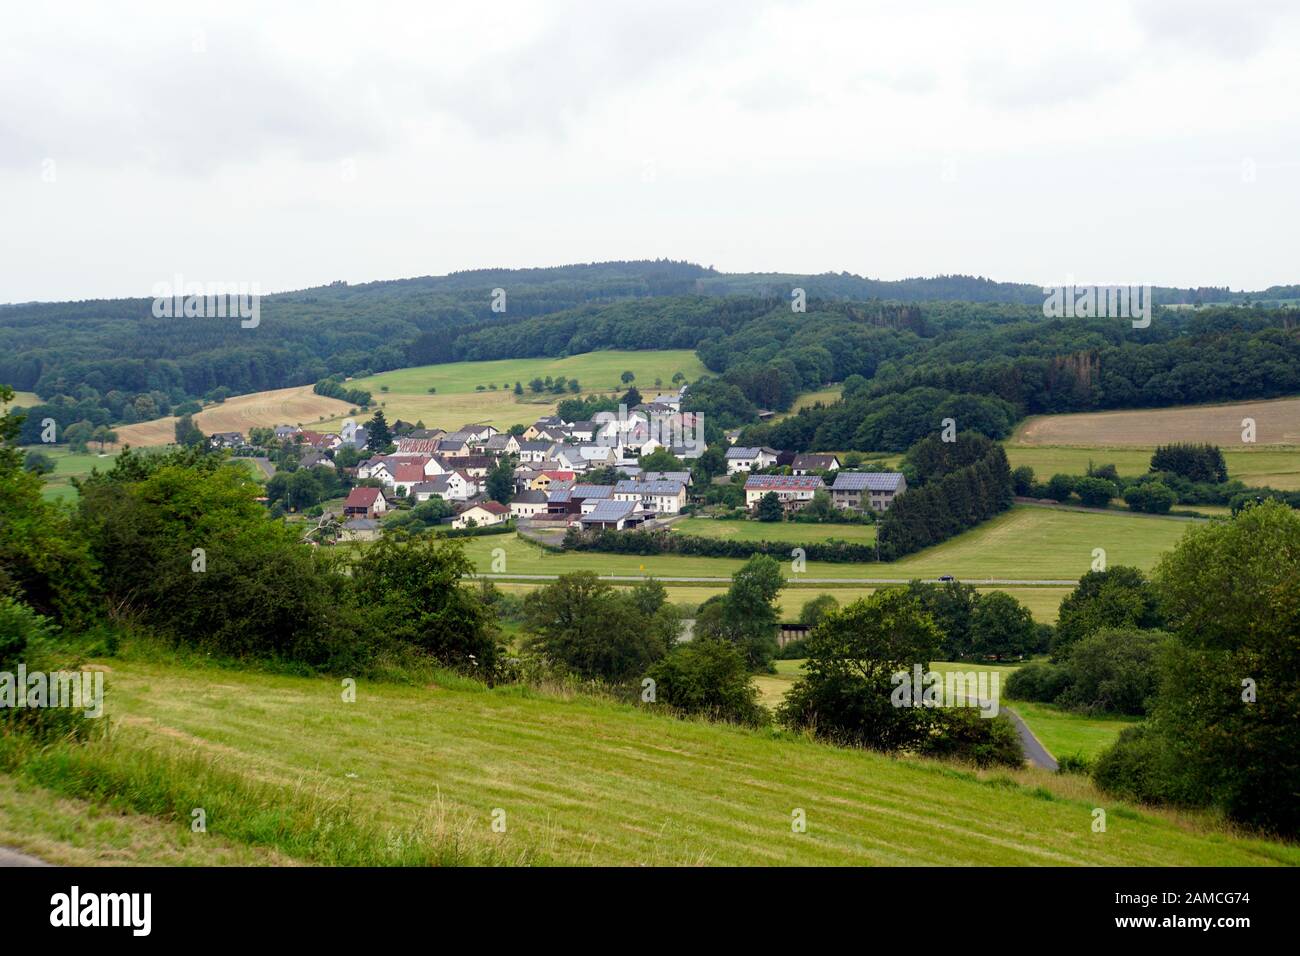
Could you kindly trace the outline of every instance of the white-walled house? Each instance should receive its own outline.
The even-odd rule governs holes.
[[[735,446],[727,449],[725,456],[728,474],[758,470],[772,466],[776,464],[778,454],[776,450],[765,446],[759,447]]]
[[[617,482],[614,488],[614,500],[639,502],[647,510],[662,514],[674,514],[679,512],[686,502],[686,485],[678,481],[643,481],[628,480]]]
[[[786,508],[797,509],[809,503],[816,492],[825,488],[823,480],[818,476],[752,475],[745,481],[746,508],[754,509],[766,494],[773,492]]]

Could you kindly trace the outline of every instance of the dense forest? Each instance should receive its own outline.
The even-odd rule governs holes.
[[[1268,397],[1300,391],[1300,310],[1261,304],[1288,297],[1289,287],[1251,294],[1214,289],[1156,289],[1156,302],[1251,301],[1253,307],[1160,308],[1145,330],[1119,319],[1044,319],[1041,287],[962,276],[882,282],[851,275],[724,274],[693,263],[657,260],[518,270],[480,270],[351,286],[344,283],[263,297],[258,327],[245,329],[235,318],[155,318],[147,298],[0,306],[0,380],[36,393],[44,403],[28,411],[28,432],[49,416],[61,424],[113,425],[196,411],[195,401],[447,361],[570,355],[600,349],[695,349],[712,376],[692,385],[688,406],[721,428],[751,425],[744,440],[793,449],[904,450],[950,415],[964,428],[1001,438],[1026,414]],[[843,382],[843,402],[806,410],[778,424],[755,426],[760,410],[786,411],[798,394]],[[804,312],[791,303],[794,288],[807,294]]]

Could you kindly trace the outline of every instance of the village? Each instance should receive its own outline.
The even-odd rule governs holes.
[[[705,442],[702,415],[680,409],[686,387],[582,421],[566,421],[553,414],[503,432],[490,424],[468,423],[453,431],[400,421],[383,424],[393,441],[377,443],[367,427],[349,421],[336,433],[283,425],[250,433],[226,432],[209,435],[209,445],[253,460],[271,477],[278,469],[269,456],[276,449],[290,449],[288,469],[328,469],[346,495],[340,504],[303,509],[315,523],[307,535],[317,543],[375,540],[400,512],[434,501],[442,506],[421,512],[456,533],[473,533],[477,530],[611,530],[654,529],[707,505],[731,506],[731,515],[766,520],[791,515],[821,499],[839,515],[873,516],[886,510],[908,485],[900,472],[854,470],[834,454],[798,453],[726,443],[727,435],[716,450]]]

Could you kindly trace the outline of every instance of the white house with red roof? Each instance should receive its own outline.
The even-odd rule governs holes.
[[[357,518],[373,519],[386,512],[389,508],[389,502],[383,493],[382,489],[371,487],[358,487],[351,490],[344,504],[344,519]]]

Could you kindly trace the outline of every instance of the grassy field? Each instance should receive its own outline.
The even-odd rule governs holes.
[[[1122,730],[1139,722],[1139,718],[1119,716],[1096,717],[1072,713],[1049,704],[1004,700],[1005,704],[1015,710],[1054,757],[1077,755],[1094,758],[1111,745]]]
[[[1242,445],[1242,419],[1251,417],[1256,423],[1256,443],[1260,445],[1300,446],[1300,396],[1275,400],[1071,414],[1029,417],[1019,425],[1011,441],[1017,445],[1150,448],[1172,442],[1207,442],[1227,448]]]
[[[482,852],[498,859],[557,864],[1090,865],[1244,865],[1300,862],[1300,849],[1230,834],[1205,818],[1130,808],[1096,794],[1086,780],[1032,770],[984,773],[842,749],[768,732],[674,719],[612,702],[503,688],[492,692],[464,684],[411,686],[359,682],[356,703],[341,702],[338,681],[111,659],[106,707],[117,728],[112,742],[114,762],[93,763],[87,774],[59,773],[50,786],[90,792],[108,775],[118,800],[190,807],[194,782],[176,773],[151,776],[147,785],[114,769],[126,763],[198,757],[208,773],[361,809],[367,822],[399,841],[413,829],[464,854]],[[250,827],[236,805],[208,816],[209,835],[221,839]],[[1110,809],[1107,833],[1091,832],[1092,807]],[[268,808],[256,833],[277,834],[276,809]],[[791,832],[794,810],[806,813],[807,833]],[[188,828],[188,818],[177,811],[166,827]],[[494,813],[506,831],[493,832]]]
[[[706,371],[692,350],[658,351],[601,351],[555,359],[545,358],[453,363],[396,370],[352,381],[350,385],[368,389],[390,422],[398,418],[452,431],[469,422],[485,422],[504,429],[515,423],[529,423],[554,412],[557,401],[565,396],[526,394],[517,399],[512,390],[515,380],[526,385],[533,377],[562,376],[579,379],[583,394],[625,391],[619,377],[625,370],[634,372],[636,385],[647,396],[655,391],[654,379],[661,378],[667,391],[674,373],[680,371],[693,381]],[[236,396],[194,415],[195,424],[206,433],[237,430],[246,434],[252,428],[288,424],[317,429],[338,427],[349,415],[351,405],[315,394],[309,385]],[[161,446],[174,441],[175,416],[115,428],[121,443],[139,447]],[[373,410],[354,417],[360,420],[371,417]],[[495,382],[496,392],[486,388]]]
[[[270,427],[281,424],[300,425],[307,428],[318,426],[323,420],[345,417],[350,407],[347,403],[315,394],[310,386],[299,386],[232,397],[221,403],[208,406],[194,416],[194,423],[206,434],[225,431],[239,431],[247,435],[252,427]],[[150,421],[115,427],[120,444],[129,444],[135,447],[153,447],[174,443],[176,415]]]
[[[1036,478],[1045,481],[1057,473],[1080,475],[1085,473],[1089,464],[1114,464],[1122,476],[1137,476],[1148,472],[1153,448],[1119,448],[1051,446],[1026,446],[1007,443],[1005,447],[1012,468],[1028,465],[1034,469]],[[1300,448],[1273,446],[1246,450],[1224,447],[1224,455],[1230,478],[1238,479],[1251,486],[1265,486],[1286,490],[1300,490]]]
[[[1083,474],[1090,463],[1115,465],[1121,475],[1136,476],[1147,472],[1154,446],[1176,441],[1205,442],[1221,445],[1230,476],[1252,486],[1267,486],[1285,490],[1300,490],[1300,397],[1267,401],[1032,417],[1025,419],[1005,445],[1012,467],[1031,466],[1041,481],[1056,473]],[[1256,421],[1256,444],[1242,444],[1242,419],[1250,417]]]
[[[6,406],[0,406],[0,410],[9,407],[15,407],[30,408],[41,403],[41,399],[33,392],[15,390],[13,401]]]
[[[678,370],[693,381],[706,371],[692,350],[665,350],[661,351],[600,351],[559,358],[518,359],[455,363],[400,369],[356,380],[349,384],[369,390],[390,421],[397,418],[452,430],[471,422],[485,422],[504,429],[515,423],[527,424],[553,412],[558,401],[566,396],[536,395],[527,389],[531,379],[562,376],[579,380],[583,394],[610,394],[627,390],[620,378],[624,370],[634,372],[636,386],[647,398],[656,391],[655,378],[662,379],[664,391],[675,388],[670,380]],[[520,399],[512,392],[515,381],[522,382],[526,393]]]
[[[1150,568],[1160,554],[1174,546],[1191,523],[1169,518],[1138,517],[1122,513],[1083,513],[1020,505],[996,518],[935,547],[891,563],[839,564],[809,561],[803,575],[789,575],[789,564],[783,565],[791,579],[887,579],[932,578],[949,573],[972,583],[987,579],[1022,580],[1076,580],[1091,568],[1093,548],[1105,548],[1108,563]],[[574,552],[559,554],[548,552],[511,534],[468,539],[466,551],[481,571],[490,571],[494,548],[504,549],[507,574],[558,574],[587,569],[602,574],[640,574],[664,577],[728,577],[744,563],[739,559],[708,558],[676,555],[642,556]]]
[[[842,388],[839,384],[819,390],[800,394],[796,398],[788,412],[780,413],[773,417],[772,421],[777,422],[796,414],[803,408],[811,407],[820,402],[825,405],[831,405],[840,400]]]
[[[821,542],[833,539],[858,543],[871,543],[875,542],[876,526],[863,524],[819,524],[788,522],[763,522],[747,520],[718,520],[707,518],[685,518],[671,524],[672,530],[677,533],[729,540],[787,542],[793,544]]]
[[[296,865],[293,859],[268,849],[234,843],[211,834],[194,834],[187,828],[138,813],[111,809],[88,801],[56,796],[39,787],[0,772],[0,844],[59,866],[124,865],[170,866],[205,866]]]
[[[112,467],[114,455],[110,454],[101,457],[94,451],[84,454],[69,452],[65,446],[55,447],[37,445],[23,447],[23,452],[36,451],[43,453],[53,460],[55,465],[54,473],[44,476],[45,487],[43,493],[47,500],[73,501],[77,496],[77,492],[70,482],[73,477],[83,478],[89,475],[94,468],[98,467],[103,472]],[[95,449],[97,445],[92,444],[90,448]]]

